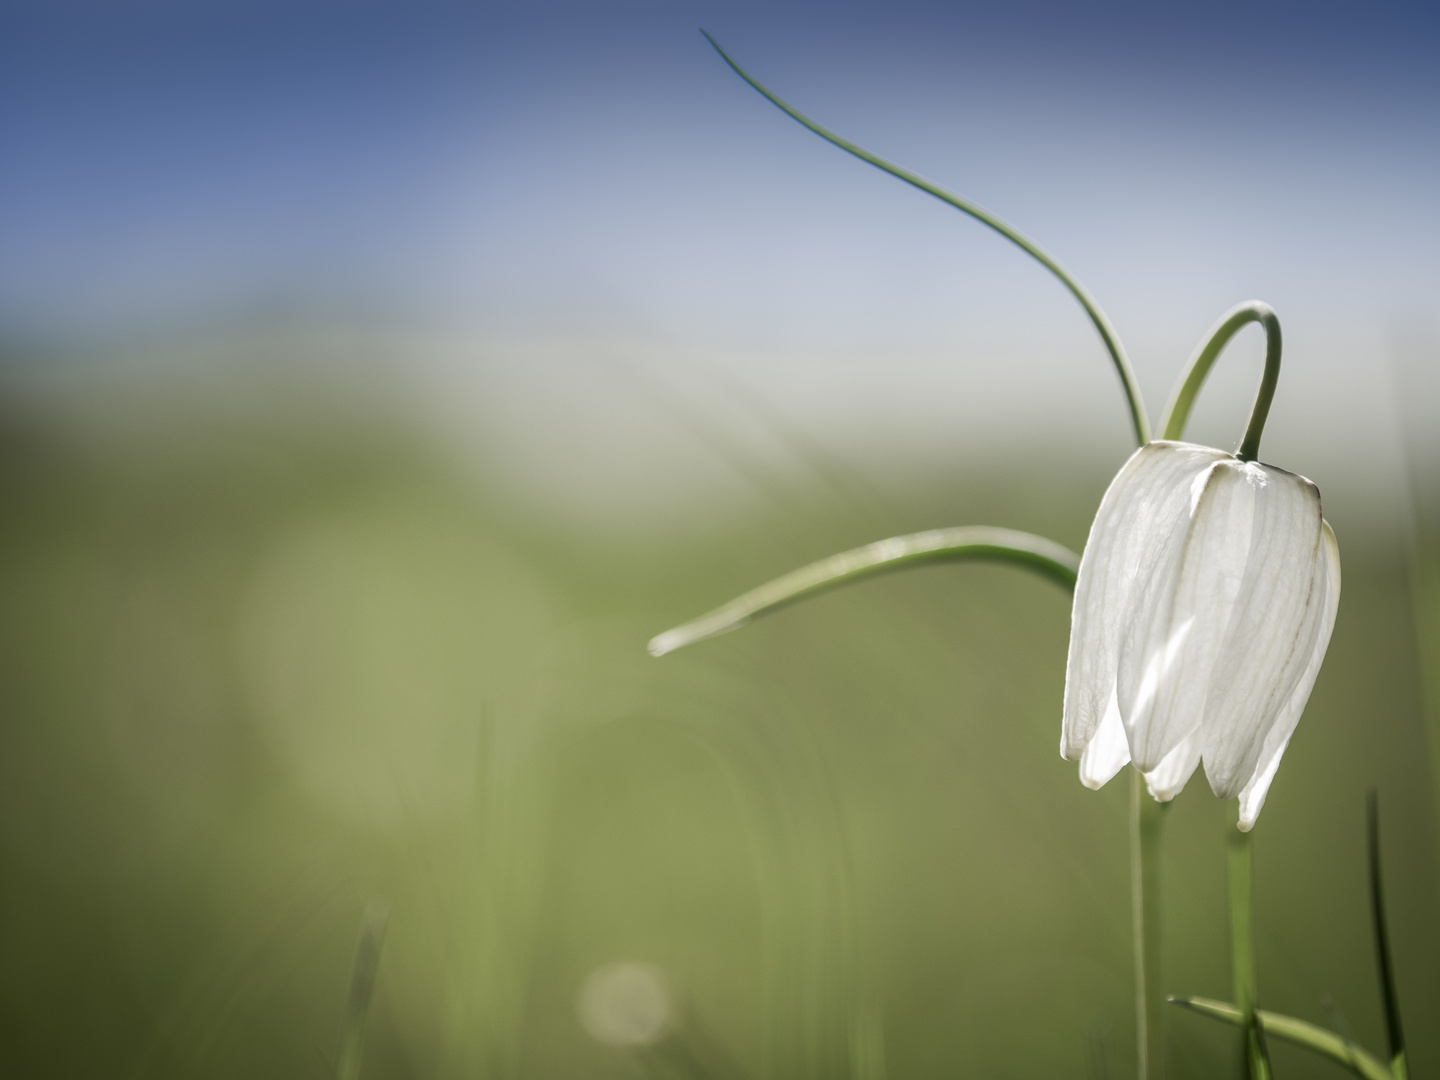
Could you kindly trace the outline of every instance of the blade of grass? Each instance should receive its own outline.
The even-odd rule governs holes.
[[[1255,1016],[1266,1035],[1303,1047],[1328,1058],[1365,1080],[1392,1080],[1390,1071],[1382,1061],[1351,1040],[1306,1021],[1257,1008]],[[1173,1004],[1205,1016],[1240,1027],[1244,1026],[1244,1013],[1234,1004],[1204,998],[1171,996],[1167,999]]]
[[[1406,1056],[1385,913],[1381,864],[1377,793],[1373,788],[1367,796],[1367,838],[1370,893],[1375,946],[1382,990],[1388,1048],[1391,1060],[1391,1069],[1395,1080],[1406,1080],[1407,1074]]]
[[[342,1018],[336,1075],[338,1080],[358,1080],[360,1073],[364,1031],[371,1004],[382,944],[388,918],[388,910],[382,902],[372,901],[366,908],[353,964],[345,1008]]]
[[[753,618],[813,594],[875,574],[924,563],[978,558],[1013,562],[1040,573],[1073,590],[1080,559],[1073,551],[1042,537],[1013,530],[981,526],[968,526],[933,530],[883,540],[823,559],[769,582],[692,621],[656,636],[648,643],[649,653],[658,657],[679,648],[740,627]]]
[[[1052,273],[1072,294],[1086,312],[1098,332],[1120,378],[1130,411],[1137,442],[1142,445],[1150,440],[1150,428],[1142,397],[1125,350],[1112,324],[1095,299],[1057,259],[1012,226],[972,202],[862,148],[816,122],[780,98],[738,65],[708,33],[702,30],[704,36],[733,71],[776,106],[811,131],[839,148],[958,209],[986,225],[1018,246]]]

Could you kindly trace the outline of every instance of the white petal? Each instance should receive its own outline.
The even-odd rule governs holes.
[[[1313,586],[1324,561],[1319,492],[1307,479],[1277,468],[1251,463],[1243,467],[1255,490],[1255,513],[1244,577],[1214,669],[1205,704],[1204,766],[1213,791],[1222,798],[1234,797],[1256,771],[1267,736],[1292,697],[1309,664],[1324,616],[1323,591],[1317,596]]]
[[[1338,546],[1330,526],[1322,521],[1325,556],[1317,570],[1312,588],[1318,592],[1313,601],[1324,609],[1321,624],[1306,670],[1286,706],[1268,733],[1255,772],[1240,793],[1239,824],[1240,831],[1249,831],[1257,819],[1286,747],[1307,702],[1325,655],[1336,618],[1341,584]]]
[[[1099,789],[1130,761],[1128,744],[1113,690],[1109,705],[1103,719],[1085,748],[1080,761],[1079,772],[1082,783],[1092,789]]]
[[[1188,520],[1191,481],[1217,461],[1230,458],[1220,450],[1183,443],[1153,442],[1137,450],[1116,475],[1103,497],[1082,556],[1072,610],[1072,628],[1067,665],[1061,755],[1071,760],[1079,758],[1099,727],[1114,692],[1121,631],[1129,615],[1137,578],[1153,563],[1155,549]]]
[[[1148,790],[1157,801],[1168,802],[1180,793],[1200,763],[1203,744],[1201,731],[1196,730],[1186,737],[1164,757],[1156,768],[1145,774]]]
[[[1194,496],[1187,528],[1177,531],[1157,553],[1133,604],[1133,614],[1122,635],[1118,672],[1119,704],[1136,766],[1148,774],[1202,725],[1208,688],[1241,587],[1250,553],[1258,484],[1265,478],[1255,469],[1230,458],[1214,464],[1192,483]]]

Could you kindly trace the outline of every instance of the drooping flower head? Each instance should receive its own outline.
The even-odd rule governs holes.
[[[795,599],[882,570],[935,558],[1004,557],[1075,586],[1061,747],[1062,756],[1079,761],[1082,781],[1098,789],[1130,760],[1146,777],[1151,794],[1165,802],[1177,795],[1202,761],[1216,795],[1240,798],[1240,827],[1252,827],[1321,665],[1333,625],[1340,587],[1338,552],[1314,485],[1302,477],[1257,461],[1259,445],[1278,380],[1281,355],[1281,324],[1269,305],[1252,299],[1223,314],[1188,362],[1159,424],[1161,439],[1154,441],[1142,395],[1120,337],[1096,300],[1051,253],[986,209],[852,142],[800,112],[749,74],[706,34],[723,61],[765,98],[817,136],[988,226],[1033,257],[1067,289],[1089,317],[1119,377],[1139,447],[1104,496],[1081,560],[1043,538],[988,528],[941,529],[887,540],[826,559],[768,583],[697,619],[653,638],[648,647],[655,656],[736,627]],[[1237,332],[1253,321],[1265,332],[1265,366],[1247,427],[1235,455],[1181,441],[1189,412],[1214,362]]]
[[[1202,760],[1212,789],[1220,798],[1240,797],[1240,829],[1253,827],[1286,746],[1309,697],[1333,628],[1340,587],[1338,547],[1322,515],[1318,489],[1308,479],[1272,466],[1243,461],[1220,450],[1182,442],[1158,441],[1141,446],[1120,470],[1103,497],[1083,553],[1075,592],[1066,680],[1061,754],[1080,763],[1081,781],[1098,789],[1129,761],[1145,775],[1152,796],[1165,802],[1179,793]]]

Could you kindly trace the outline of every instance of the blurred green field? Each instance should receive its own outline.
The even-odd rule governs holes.
[[[737,1075],[767,1080],[1090,1077],[1133,1076],[1125,776],[1092,794],[1056,754],[1070,598],[1052,584],[1012,568],[977,564],[914,570],[830,594],[657,662],[644,653],[649,636],[802,562],[887,535],[948,524],[985,523],[1038,531],[1079,549],[1110,470],[1101,459],[945,466],[887,493],[839,470],[754,467],[752,511],[661,537],[566,528],[480,464],[462,464],[421,428],[375,410],[156,406],[164,421],[105,426],[13,401],[0,414],[0,1031],[0,1074],[9,1077],[324,1077],[333,1074],[349,970],[366,902],[381,897],[390,908],[362,1074],[374,1078],[632,1077],[637,1061],[588,1037],[575,1017],[581,983],[601,964],[638,960],[663,970],[677,999],[682,1035]],[[1327,993],[1371,1048],[1384,1048],[1364,876],[1363,795],[1379,785],[1393,935],[1414,1077],[1440,1076],[1439,850],[1402,526],[1346,519],[1341,501],[1344,594],[1330,655],[1255,833],[1261,1005],[1328,1025]],[[1197,777],[1170,810],[1165,887],[1166,991],[1229,997],[1223,848],[1233,812]],[[1178,1011],[1168,1017],[1171,1075],[1180,1080],[1240,1075],[1234,1033]],[[1281,1080],[1345,1076],[1338,1068],[1280,1044],[1272,1047]]]

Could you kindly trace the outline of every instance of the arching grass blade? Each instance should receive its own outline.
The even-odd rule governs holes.
[[[1257,1008],[1255,1016],[1266,1035],[1303,1047],[1328,1058],[1365,1080],[1393,1080],[1390,1071],[1381,1060],[1354,1042],[1316,1025],[1291,1017]],[[1173,997],[1167,998],[1171,1003],[1208,1017],[1239,1027],[1244,1026],[1244,1015],[1241,1009],[1231,1003],[1196,997]]]
[[[1019,247],[1049,270],[1072,294],[1086,312],[1101,338],[1122,383],[1138,444],[1142,445],[1151,439],[1148,419],[1142,397],[1127,355],[1116,331],[1096,300],[1055,257],[1009,224],[970,201],[904,168],[876,155],[819,124],[780,98],[736,63],[708,33],[702,30],[703,35],[732,70],[776,106],[811,131],[839,148],[958,209],[986,225]]]
[[[1074,588],[1080,557],[1063,546],[1042,537],[1020,531],[982,526],[966,526],[933,530],[883,540],[824,559],[769,582],[692,621],[658,635],[649,642],[649,653],[658,657],[686,645],[735,629],[756,617],[813,594],[883,572],[924,563],[970,559],[989,559],[1013,562],[1043,574],[1070,589]]]
[[[1367,797],[1367,838],[1369,879],[1374,936],[1386,1025],[1387,1042],[1391,1060],[1391,1069],[1395,1080],[1406,1080],[1408,1073],[1391,952],[1389,943],[1383,894],[1378,815],[1378,795],[1372,788]]]

